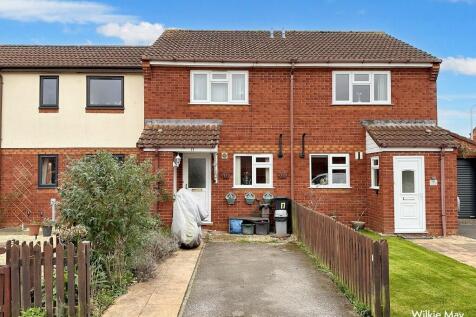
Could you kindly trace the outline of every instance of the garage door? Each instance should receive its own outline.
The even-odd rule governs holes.
[[[458,173],[457,181],[458,187],[458,195],[460,199],[460,207],[459,218],[476,218],[476,159],[458,159],[457,171]]]

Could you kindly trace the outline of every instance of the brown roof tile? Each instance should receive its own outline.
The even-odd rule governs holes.
[[[221,122],[215,121],[206,122],[205,120],[152,120],[147,123],[137,143],[138,148],[162,148],[166,147],[173,148],[182,148],[193,147],[212,148],[219,144],[220,126]]]
[[[424,124],[417,122],[394,122],[388,121],[387,123],[383,122],[380,122],[376,124],[364,124],[367,131],[376,144],[383,148],[402,147],[421,147],[423,148],[428,147],[432,148],[447,147],[457,147],[457,144],[448,131],[437,126],[429,124]]]
[[[46,46],[24,45],[0,45],[0,69],[3,68],[141,68],[141,58],[145,51],[146,47],[142,46]]]
[[[145,53],[147,59],[165,61],[242,62],[289,62],[293,60],[297,62],[319,63],[334,62],[371,62],[428,63],[439,63],[441,60],[425,52],[382,32],[343,32],[321,31],[287,31],[283,39],[281,32],[274,32],[274,37],[270,38],[270,31],[207,31],[185,30],[167,30],[159,38]]]

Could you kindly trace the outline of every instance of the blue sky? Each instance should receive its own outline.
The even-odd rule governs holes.
[[[165,28],[218,29],[239,29],[290,30],[294,29],[323,30],[379,30],[384,31],[445,60],[438,79],[438,94],[439,124],[466,136],[470,133],[470,107],[476,103],[476,0],[350,1],[329,0],[317,1],[262,1],[254,0],[200,1],[196,0],[152,1],[104,1],[100,0],[80,1],[40,0],[0,0],[0,44],[148,44]],[[476,123],[476,106],[474,119]]]

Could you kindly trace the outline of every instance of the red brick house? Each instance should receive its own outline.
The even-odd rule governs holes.
[[[167,30],[145,53],[142,60],[144,79],[144,109],[145,127],[137,145],[166,176],[166,186],[170,191],[182,187],[190,189],[211,213],[210,228],[227,230],[229,216],[250,215],[258,211],[258,202],[248,206],[244,199],[245,193],[252,192],[258,200],[268,191],[277,196],[286,196],[302,203],[312,202],[318,210],[335,216],[344,223],[357,219],[361,213],[371,228],[384,233],[426,233],[434,235],[453,234],[457,231],[456,144],[449,132],[437,127],[436,81],[441,60],[381,32],[325,32],[203,31]],[[157,208],[163,219],[170,222],[172,215],[172,203],[160,203]],[[236,193],[237,202],[229,206],[224,197],[230,192]],[[182,163],[175,168],[173,162],[178,155]]]

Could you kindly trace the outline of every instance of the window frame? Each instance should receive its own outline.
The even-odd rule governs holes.
[[[88,76],[90,75],[86,76],[86,108],[107,109],[124,109],[124,76]],[[121,82],[121,105],[91,105],[90,100],[90,90],[91,80],[120,80]]]
[[[309,155],[309,180],[310,188],[351,188],[350,183],[350,155],[347,153],[313,153]],[[328,163],[328,172],[327,170],[328,178],[328,185],[318,185],[312,183],[313,176],[312,175],[312,157],[322,157],[327,155]],[[330,181],[332,181],[332,169],[346,169],[346,184],[331,184]],[[331,159],[335,157],[343,157],[347,160],[345,164],[333,164]]]
[[[332,71],[332,104],[335,105],[391,105],[392,100],[391,91],[392,82],[391,79],[391,71],[368,71],[361,70],[357,71]],[[336,100],[337,93],[336,88],[336,75],[343,74],[349,75],[349,100],[344,101]],[[376,101],[375,98],[374,85],[375,81],[374,79],[375,75],[387,75],[387,100],[383,101]],[[365,84],[370,85],[370,102],[353,102],[353,85]],[[369,81],[355,81],[355,76],[360,74],[369,74]]]
[[[371,179],[371,184],[370,188],[373,189],[380,189],[380,186],[375,184],[376,179],[375,170],[379,170],[380,173],[379,161],[379,157],[377,156],[372,156],[370,160]],[[375,165],[374,166],[374,161],[377,161],[377,164]],[[380,179],[380,176],[379,177]]]
[[[249,72],[246,70],[232,70],[234,71],[226,70],[218,70],[214,71],[206,70],[190,70],[190,104],[204,104],[221,105],[225,104],[238,105],[249,105]],[[245,76],[245,100],[232,100],[232,75],[236,74]],[[207,93],[207,100],[194,100],[194,80],[195,74],[201,74],[206,75]],[[224,101],[216,102],[211,101],[211,89],[212,83],[228,83],[228,101]],[[212,76],[214,74],[226,74],[226,79],[213,79]]]
[[[57,188],[59,183],[59,156],[56,154],[39,154],[38,157],[38,188],[42,189],[43,188]],[[56,170],[55,168],[56,182],[53,184],[42,184],[42,172],[41,163],[43,158],[54,158],[56,161]]]
[[[273,188],[273,154],[260,154],[242,153],[238,153],[233,155],[233,188]],[[252,185],[240,185],[235,183],[236,179],[236,161],[237,157],[241,157],[242,156],[252,156],[252,168],[251,166],[253,172],[252,177]],[[256,184],[256,168],[269,168],[270,174],[270,184]],[[256,158],[269,158],[269,162],[256,162]]]
[[[39,104],[39,108],[54,109],[58,109],[59,107],[59,75],[40,75],[40,83]],[[55,79],[56,81],[56,104],[44,104],[43,101],[43,80],[46,79]]]

